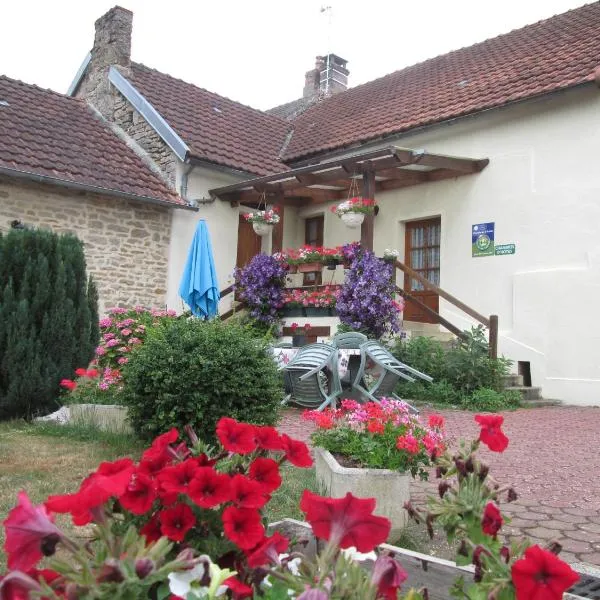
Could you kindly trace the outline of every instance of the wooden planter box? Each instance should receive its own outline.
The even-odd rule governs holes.
[[[302,273],[321,272],[323,269],[323,263],[319,262],[313,262],[311,263],[302,263],[298,264],[298,272]]]
[[[397,539],[408,522],[408,513],[403,507],[405,502],[410,501],[410,486],[411,474],[385,469],[349,468],[341,466],[330,452],[318,447],[314,449],[317,481],[327,496],[338,498],[343,497],[349,492],[360,498],[374,497],[377,501],[375,514],[388,518],[392,523],[389,540]]]

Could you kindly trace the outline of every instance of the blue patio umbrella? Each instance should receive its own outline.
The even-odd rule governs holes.
[[[200,220],[197,225],[181,280],[179,291],[180,296],[189,306],[195,316],[206,319],[213,317],[218,313],[219,293],[218,284],[209,232],[205,220]]]

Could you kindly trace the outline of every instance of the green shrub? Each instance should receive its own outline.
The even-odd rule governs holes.
[[[497,412],[502,410],[519,408],[521,398],[520,394],[514,390],[501,392],[488,388],[480,388],[475,391],[469,396],[465,396],[462,401],[461,407],[468,410],[492,412]]]
[[[181,428],[189,423],[205,441],[213,441],[216,422],[224,415],[246,422],[272,424],[277,420],[279,404],[283,396],[282,382],[273,359],[264,343],[254,337],[243,327],[217,321],[204,322],[193,319],[164,322],[149,332],[144,344],[133,351],[130,360],[123,370],[123,401],[129,408],[129,416],[134,430],[143,438],[151,438],[173,427]]]
[[[432,377],[436,382],[446,378],[447,374],[447,353],[441,343],[435,339],[422,336],[418,336],[407,340],[398,340],[392,350],[392,352],[398,360]]]
[[[398,385],[396,389],[396,394],[407,401],[414,400],[436,404],[445,404],[451,406],[456,406],[461,404],[461,394],[448,382],[443,380],[430,383],[421,381],[409,382],[403,382]]]
[[[77,387],[73,390],[68,392],[62,398],[65,405],[76,404],[90,404],[119,405],[123,404],[120,385],[111,385],[104,389],[99,386],[99,380],[96,378],[89,378],[81,377],[77,379]]]
[[[86,266],[82,242],[72,235],[58,235],[44,230],[14,230],[0,237],[0,419],[19,417],[28,418],[56,407],[60,389],[60,380],[72,377],[76,368],[87,365],[93,357],[99,334],[98,328],[97,292],[93,281],[86,276]]]

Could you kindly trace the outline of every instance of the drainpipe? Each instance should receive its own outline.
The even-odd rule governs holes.
[[[197,208],[200,205],[210,204],[216,201],[214,197],[194,199],[187,197],[188,189],[188,184],[189,176],[194,167],[193,163],[185,161],[184,166],[184,170],[182,174],[181,182],[180,187],[180,195],[189,205]]]

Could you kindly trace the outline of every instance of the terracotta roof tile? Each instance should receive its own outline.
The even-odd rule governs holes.
[[[594,72],[600,65],[600,2],[596,2],[472,46],[439,56],[346,91],[314,105],[293,121],[294,133],[283,157],[287,161],[439,122],[566,88],[594,80]]]
[[[136,154],[81,100],[69,97],[0,75],[0,166],[19,171],[141,196],[180,205],[184,204],[180,197],[168,187],[158,175],[152,172]]]
[[[278,158],[290,125],[284,120],[252,108],[139,64],[133,63],[131,67],[132,74],[129,79],[136,88],[154,107],[189,147],[192,155],[203,160],[258,175],[264,175],[281,171],[287,168]]]

